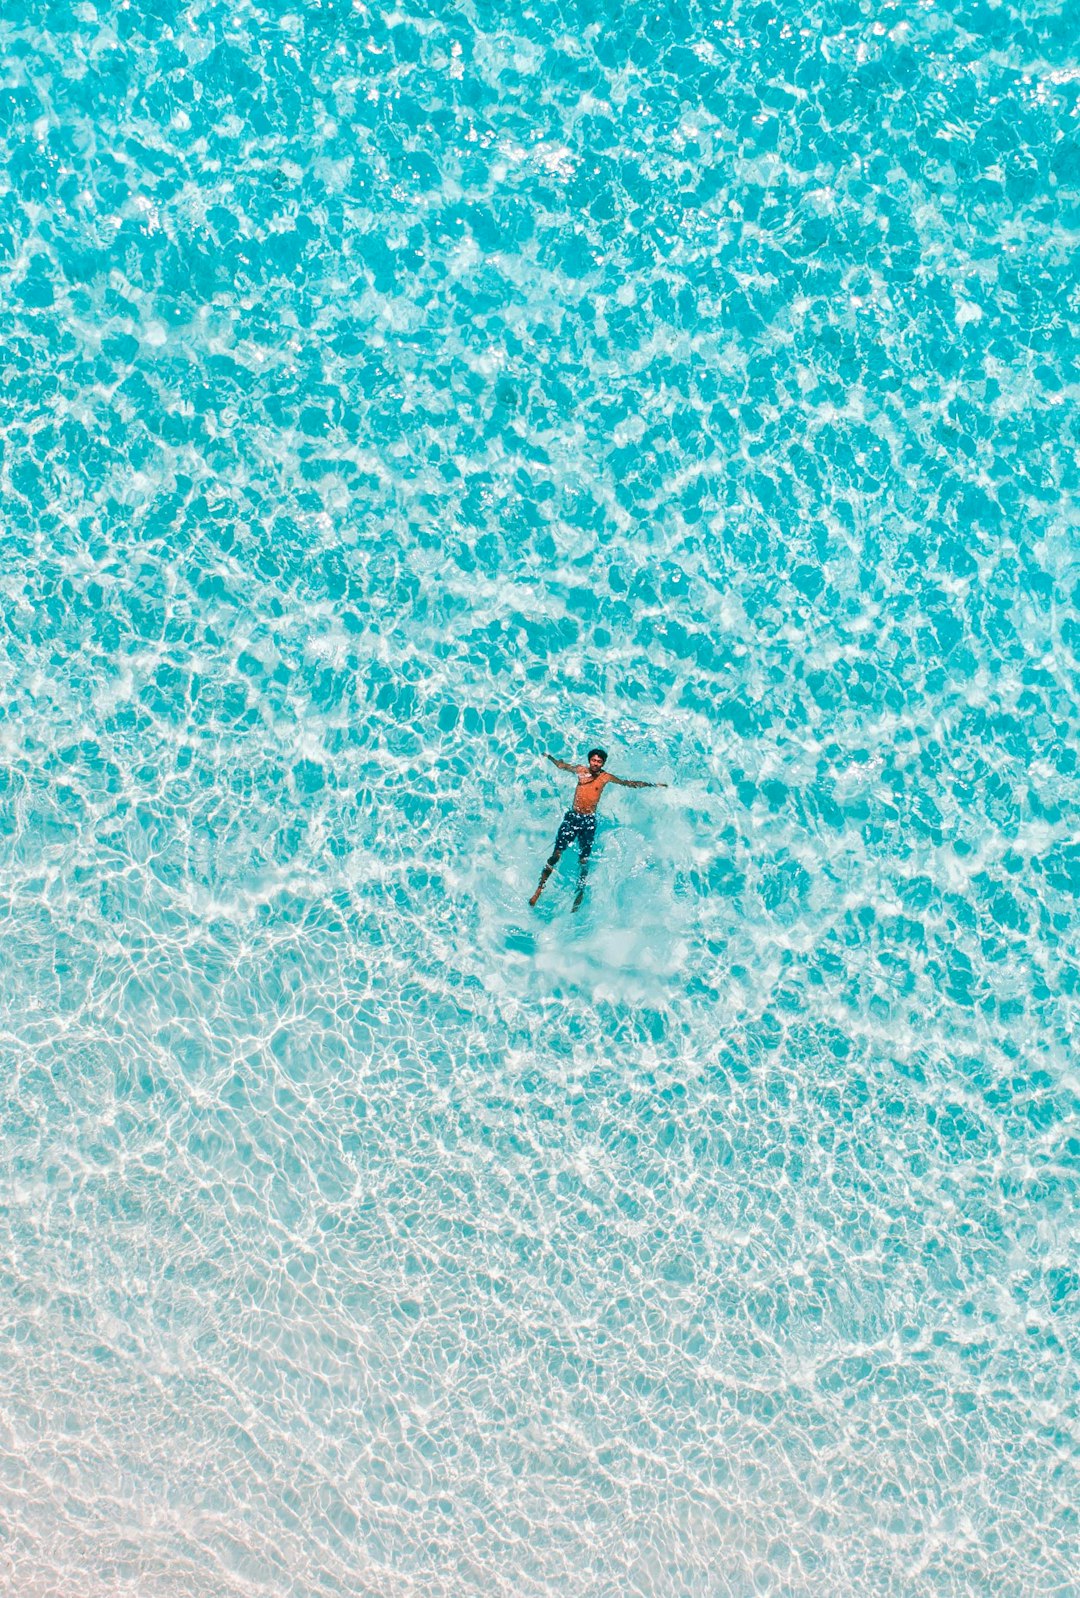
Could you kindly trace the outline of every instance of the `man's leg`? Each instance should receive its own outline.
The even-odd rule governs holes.
[[[537,887],[529,902],[531,906],[535,906],[545,886],[563,851],[557,838],[553,851],[541,873]]]
[[[579,871],[577,891],[572,906],[572,911],[577,911],[582,903],[588,871],[588,865],[594,834],[593,828],[582,832],[579,841]]]

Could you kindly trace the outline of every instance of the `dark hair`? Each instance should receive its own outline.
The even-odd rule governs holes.
[[[599,756],[602,763],[606,762],[607,752],[600,748],[596,748],[589,750],[587,758],[590,760],[595,755]]]

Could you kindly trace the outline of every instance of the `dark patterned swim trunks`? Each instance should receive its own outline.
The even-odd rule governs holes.
[[[597,818],[595,814],[589,814],[568,810],[565,814],[559,828],[552,853],[552,859],[576,842],[581,860],[586,860],[590,852],[595,838]]]

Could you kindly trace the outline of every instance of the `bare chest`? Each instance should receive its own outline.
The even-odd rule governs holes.
[[[588,813],[595,810],[605,784],[605,777],[601,775],[596,777],[579,778],[574,798],[574,809]]]

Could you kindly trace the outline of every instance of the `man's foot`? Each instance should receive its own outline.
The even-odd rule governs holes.
[[[542,886],[538,886],[529,901],[530,906],[535,907],[542,892]]]
[[[583,901],[584,891],[582,887],[576,894],[572,906],[572,912],[576,912],[580,907]]]

